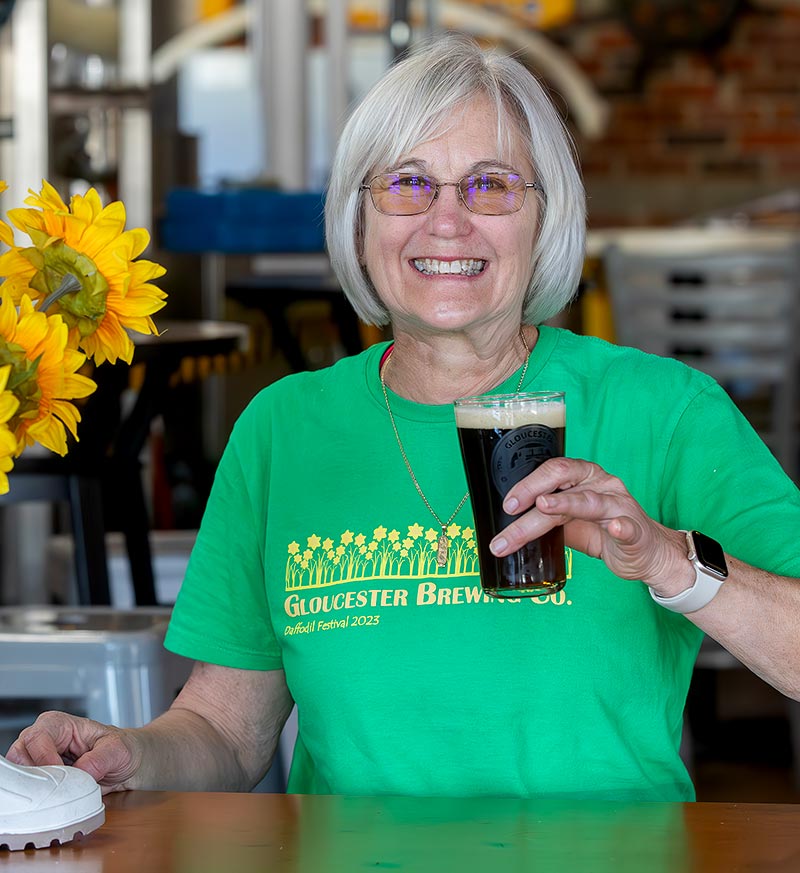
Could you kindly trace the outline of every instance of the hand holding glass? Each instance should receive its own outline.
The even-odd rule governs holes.
[[[487,594],[500,597],[535,596],[559,591],[566,582],[563,527],[559,525],[513,554],[503,557],[495,557],[488,548],[492,539],[515,519],[503,511],[502,504],[510,489],[545,461],[564,454],[566,413],[564,392],[530,392],[524,393],[472,397],[455,400],[455,414],[461,450],[474,513],[482,588]]]

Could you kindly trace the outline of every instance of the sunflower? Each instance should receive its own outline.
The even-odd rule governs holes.
[[[14,245],[13,233],[10,227],[2,221],[0,221],[0,241],[9,247]],[[0,179],[0,195],[9,187],[4,180]]]
[[[119,359],[131,363],[134,348],[127,329],[147,334],[158,334],[151,315],[164,306],[166,294],[150,282],[166,273],[162,266],[146,260],[136,260],[150,243],[148,231],[140,228],[125,230],[126,215],[124,205],[118,201],[103,207],[96,191],[91,188],[85,196],[73,195],[68,208],[51,184],[44,181],[40,194],[32,192],[25,202],[31,207],[12,210],[7,214],[14,225],[29,236],[33,245],[29,247],[14,247],[0,258],[0,275],[4,275],[15,302],[26,295],[50,312],[60,314],[68,328],[70,345],[83,351],[98,364],[108,360],[113,364]]]
[[[13,459],[17,452],[17,441],[7,423],[19,408],[19,400],[9,391],[5,390],[12,369],[10,364],[0,368],[0,495],[7,493],[9,489],[7,473],[13,468]]]
[[[88,396],[97,388],[92,380],[76,372],[85,361],[85,355],[67,346],[68,327],[60,315],[47,315],[36,310],[27,295],[21,296],[18,313],[11,295],[2,285],[0,289],[0,368],[10,367],[6,387],[18,402],[18,408],[9,416],[7,426],[16,442],[15,456],[20,455],[24,448],[36,442],[61,456],[67,453],[66,429],[75,437],[80,415],[71,400]]]

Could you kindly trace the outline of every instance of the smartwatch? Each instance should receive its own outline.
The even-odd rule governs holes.
[[[650,595],[658,604],[674,612],[685,614],[696,611],[707,605],[716,595],[728,576],[728,570],[723,550],[717,541],[697,531],[681,531],[686,537],[688,552],[688,560],[693,564],[695,571],[695,582],[690,588],[672,597],[661,597],[650,588]]]

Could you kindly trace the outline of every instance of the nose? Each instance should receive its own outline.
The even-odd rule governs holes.
[[[456,237],[467,233],[471,230],[470,213],[461,200],[456,183],[440,183],[438,193],[428,211],[429,222],[431,231],[434,235],[448,237]]]

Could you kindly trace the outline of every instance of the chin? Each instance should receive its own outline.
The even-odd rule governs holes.
[[[472,329],[480,329],[486,326],[492,319],[489,315],[470,312],[447,310],[438,312],[429,312],[416,318],[416,323],[426,327],[433,332],[460,332]]]

